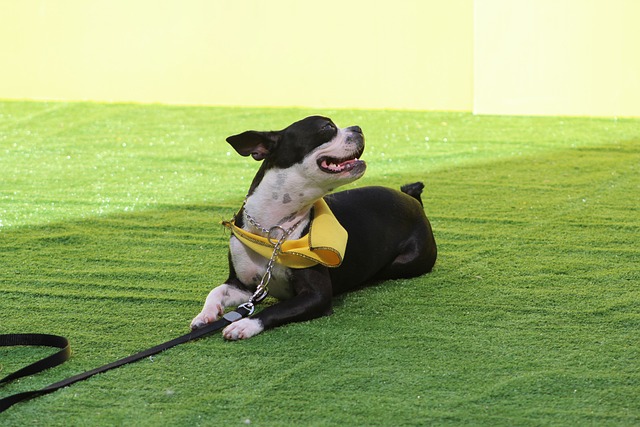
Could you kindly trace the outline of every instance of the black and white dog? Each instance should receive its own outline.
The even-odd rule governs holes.
[[[421,182],[404,186],[402,192],[384,187],[366,187],[328,194],[337,187],[353,182],[364,174],[367,165],[359,158],[364,150],[364,136],[360,127],[338,128],[328,117],[312,116],[297,122],[280,131],[247,131],[226,139],[240,155],[263,161],[249,189],[245,204],[235,218],[235,226],[264,238],[272,227],[290,233],[286,239],[298,239],[308,233],[312,223],[316,202],[323,199],[339,223],[348,233],[345,253],[340,265],[333,269],[322,263],[295,269],[276,262],[268,286],[269,294],[280,301],[254,315],[231,324],[222,332],[225,338],[231,340],[250,338],[265,330],[291,322],[302,321],[328,315],[332,312],[332,297],[372,282],[386,279],[415,277],[431,271],[437,256],[436,245],[430,224],[424,212],[420,195],[424,186]],[[251,297],[268,267],[269,257],[259,254],[233,234],[230,239],[229,262],[229,278],[210,292],[202,310],[191,322],[192,329],[197,329],[220,318],[227,307],[240,305]]]

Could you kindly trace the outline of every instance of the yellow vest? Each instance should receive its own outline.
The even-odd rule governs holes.
[[[296,240],[285,240],[281,247],[281,251],[276,260],[280,264],[294,269],[307,268],[319,264],[329,267],[338,267],[342,262],[347,244],[348,234],[335,217],[324,200],[320,199],[313,205],[314,216],[310,226],[309,233]],[[222,222],[242,243],[265,258],[270,259],[275,247],[267,238],[251,233],[236,226],[234,220]]]

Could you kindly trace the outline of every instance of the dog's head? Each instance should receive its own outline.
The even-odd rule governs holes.
[[[359,159],[364,150],[364,134],[358,126],[339,128],[328,118],[319,116],[312,116],[297,122],[280,131],[248,131],[227,138],[227,142],[242,156],[251,156],[256,160],[265,160],[261,169],[263,177],[269,170],[278,169],[302,185],[316,185],[327,191],[360,178],[366,170],[366,163]],[[260,182],[254,182],[253,188]]]

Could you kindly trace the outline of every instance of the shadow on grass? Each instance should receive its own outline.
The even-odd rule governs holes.
[[[25,226],[0,232],[0,249],[5,267],[1,273],[4,292],[40,295],[65,295],[86,298],[94,297],[102,298],[129,297],[179,299],[190,298],[191,292],[186,287],[199,283],[212,281],[211,275],[226,265],[225,249],[228,238],[219,223],[220,219],[230,215],[229,211],[208,206],[171,206],[153,210],[36,226]]]

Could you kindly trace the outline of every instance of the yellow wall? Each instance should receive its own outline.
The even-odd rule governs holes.
[[[504,114],[586,115],[595,116],[640,116],[640,0],[475,0],[475,36],[474,109],[475,113]]]
[[[471,111],[488,114],[548,114],[640,117],[640,0],[327,0],[321,1],[281,0],[0,0],[0,99],[45,99],[152,102],[192,104],[383,108]]]
[[[377,1],[335,0],[312,1],[288,0],[0,0],[0,98],[127,101],[227,105],[252,105],[467,110],[472,108],[473,15],[472,0],[381,0]]]

